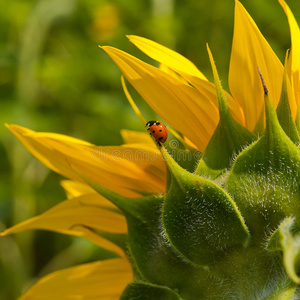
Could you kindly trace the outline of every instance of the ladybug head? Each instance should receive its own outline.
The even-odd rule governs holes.
[[[146,127],[150,127],[159,121],[148,121],[145,126]]]

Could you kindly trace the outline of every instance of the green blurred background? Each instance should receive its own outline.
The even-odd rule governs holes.
[[[213,53],[225,88],[228,86],[227,80],[233,25],[234,0],[38,0],[0,0],[0,119],[2,123],[15,123],[39,131],[49,131],[73,136],[100,145],[117,145],[122,143],[120,132],[121,128],[144,130],[124,97],[120,82],[120,71],[97,44],[115,46],[142,59],[155,64],[128,41],[125,35],[132,34],[147,37],[172,48],[192,60],[208,78],[212,78],[205,44],[208,42]],[[110,256],[108,252],[97,248],[85,240],[44,231],[33,231],[0,238],[0,300],[13,300],[36,279],[54,270]],[[0,229],[10,226],[42,212],[66,198],[59,182],[62,178],[47,169],[29,155],[9,131],[1,124],[0,129]],[[241,0],[279,57],[283,61],[286,49],[290,47],[289,28],[283,11],[276,0]],[[147,119],[153,119],[156,115],[131,88],[130,90]],[[300,21],[300,2],[289,0],[289,4]]]

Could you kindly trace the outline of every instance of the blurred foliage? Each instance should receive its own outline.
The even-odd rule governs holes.
[[[211,73],[205,45],[208,41],[213,52],[225,88],[227,88],[227,76],[230,56],[233,27],[234,0],[144,0],[34,0],[1,0],[0,22],[0,120],[4,123],[15,123],[39,131],[57,132],[84,139],[95,144],[110,145],[123,143],[119,132],[121,128],[144,130],[142,125],[132,111],[123,94],[120,82],[120,72],[104,52],[99,48],[97,44],[115,46],[148,62],[154,63],[127,41],[126,34],[133,34],[150,38],[179,52],[190,59],[211,79]],[[0,300],[13,300],[39,276],[71,265],[108,257],[113,255],[81,239],[45,232],[26,232],[10,237],[0,238]],[[44,211],[66,197],[59,184],[61,177],[51,172],[30,156],[4,126],[0,126],[0,230]],[[274,0],[241,0],[281,60],[290,44],[288,23],[280,5]],[[156,119],[155,114],[131,88],[132,95],[147,118]],[[296,17],[300,21],[300,2],[288,1]]]

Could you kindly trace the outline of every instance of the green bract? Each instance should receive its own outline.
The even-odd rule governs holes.
[[[264,134],[255,140],[254,136],[248,130],[236,123],[230,114],[213,60],[210,54],[217,91],[220,114],[219,124],[207,148],[194,173],[185,170],[170,156],[163,146],[161,150],[169,171],[169,186],[165,195],[156,195],[135,199],[122,197],[88,181],[96,190],[120,208],[126,217],[128,225],[128,250],[135,272],[135,279],[125,290],[121,299],[183,299],[187,300],[210,299],[295,299],[300,295],[298,291],[300,264],[299,200],[300,196],[300,152],[295,144],[300,140],[290,114],[284,88],[286,75],[284,79],[281,101],[277,111],[278,115],[288,117],[289,123],[284,124],[282,129],[268,91],[263,81],[265,97],[265,127]]]

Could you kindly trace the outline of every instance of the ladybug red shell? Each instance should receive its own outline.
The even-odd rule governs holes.
[[[146,124],[147,130],[149,130],[151,136],[153,136],[156,140],[159,146],[161,146],[160,142],[161,143],[163,143],[167,140],[168,134],[168,132],[164,124],[159,121],[148,121]]]

